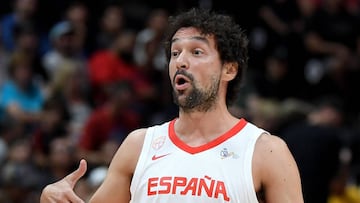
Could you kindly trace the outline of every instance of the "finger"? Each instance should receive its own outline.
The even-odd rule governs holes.
[[[67,200],[68,200],[72,203],[83,203],[85,202],[73,192],[67,195]]]
[[[87,164],[85,160],[83,159],[82,159],[79,164],[79,165],[78,169],[73,172],[65,177],[64,180],[70,184],[73,189],[75,185],[78,181],[86,172],[87,168]]]

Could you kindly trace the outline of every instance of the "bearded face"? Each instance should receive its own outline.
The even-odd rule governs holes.
[[[191,112],[195,111],[204,112],[209,111],[213,106],[217,98],[219,87],[220,81],[218,77],[214,76],[210,77],[210,85],[207,87],[199,87],[199,84],[195,81],[193,76],[185,71],[180,70],[174,75],[174,81],[177,75],[181,75],[186,78],[187,78],[186,82],[190,83],[190,88],[183,91],[173,89],[173,95],[174,103],[178,105],[183,111],[187,112]],[[176,82],[181,84],[181,80]]]

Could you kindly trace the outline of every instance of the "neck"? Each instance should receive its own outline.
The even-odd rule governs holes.
[[[239,120],[239,119],[233,116],[228,110],[225,104],[211,109],[211,111],[201,112],[185,112],[180,110],[179,114],[179,118],[175,124],[175,130],[180,139],[187,143],[196,143],[193,145],[201,144],[208,141],[212,140],[223,134],[232,128]],[[193,142],[193,140],[198,140],[198,141]]]

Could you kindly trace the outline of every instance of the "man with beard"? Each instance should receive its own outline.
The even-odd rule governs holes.
[[[233,100],[247,63],[247,39],[242,29],[228,16],[197,9],[192,9],[171,18],[165,40],[169,69],[169,74],[174,93],[174,99],[179,108],[179,117],[167,122],[144,129],[135,130],[128,136],[119,148],[110,165],[106,178],[90,200],[93,203],[104,202],[108,203],[181,202],[205,202],[209,203],[228,202],[255,203],[254,202],[303,203],[300,179],[296,164],[284,141],[247,121],[243,118],[235,118],[228,110],[227,105]],[[86,161],[82,160],[77,170],[63,179],[44,188],[41,198],[41,203],[60,202],[83,202],[72,190],[78,179],[86,172]]]

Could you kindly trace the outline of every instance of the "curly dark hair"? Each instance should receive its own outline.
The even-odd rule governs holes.
[[[238,66],[238,73],[234,79],[228,83],[226,99],[228,105],[234,102],[238,94],[241,83],[243,78],[243,74],[247,67],[248,59],[248,39],[244,31],[235,21],[231,16],[223,14],[219,14],[209,10],[197,8],[191,8],[190,10],[180,13],[177,15],[169,17],[169,24],[164,38],[164,42],[167,60],[168,64],[169,63],[171,51],[171,41],[173,36],[180,28],[187,27],[193,27],[199,30],[203,35],[214,35],[216,47],[219,53],[222,63],[231,62],[235,62]]]

